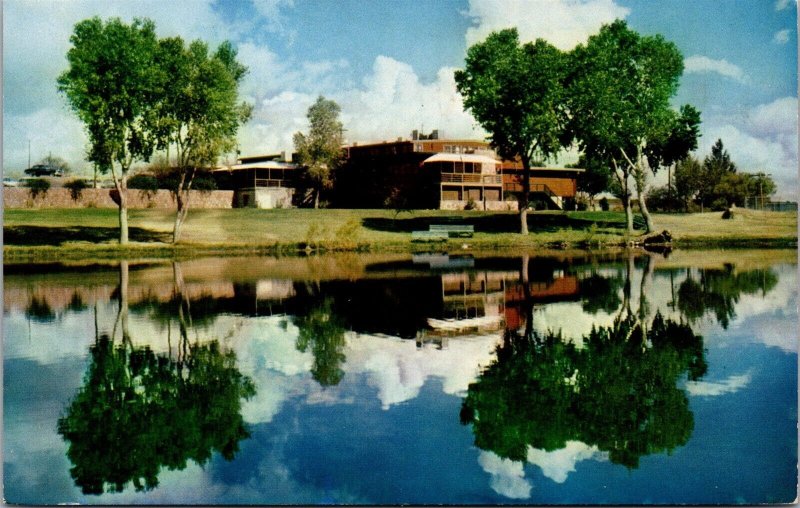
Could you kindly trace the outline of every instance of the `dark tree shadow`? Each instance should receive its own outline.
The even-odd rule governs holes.
[[[3,228],[4,245],[24,245],[29,246],[48,245],[57,246],[67,242],[84,242],[101,243],[119,240],[119,229],[115,227],[57,227],[35,226],[7,226]],[[170,234],[153,231],[142,228],[132,227],[128,230],[130,240],[136,242],[170,242]]]
[[[515,214],[504,214],[479,215],[465,214],[445,217],[437,216],[423,216],[396,218],[369,217],[362,220],[362,226],[366,228],[379,231],[406,232],[425,230],[432,224],[457,224],[472,225],[476,232],[489,233],[519,233],[519,216]],[[611,215],[607,218],[597,219],[596,217],[588,218],[573,217],[563,213],[529,213],[528,218],[529,232],[552,232],[565,229],[586,230],[594,225],[601,228],[625,228],[624,216]]]

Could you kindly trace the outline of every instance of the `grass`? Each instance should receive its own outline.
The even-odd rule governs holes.
[[[518,235],[519,219],[516,213],[496,212],[421,210],[396,214],[393,210],[229,209],[192,210],[184,227],[182,240],[178,246],[170,245],[173,213],[166,210],[146,209],[129,211],[130,244],[124,248],[116,244],[118,217],[116,209],[88,209],[4,210],[4,254],[7,259],[44,259],[102,257],[191,257],[199,255],[291,253],[307,248],[332,250],[402,252],[431,248],[410,243],[411,231],[427,229],[430,224],[454,223],[474,225],[476,233],[472,239],[450,239],[450,247],[461,248],[465,244],[476,250],[553,247],[595,248],[625,244],[641,235],[639,230],[631,239],[624,230],[624,214],[620,212],[537,212],[529,214],[529,236]],[[732,220],[722,220],[720,213],[654,216],[657,228],[670,230],[678,245],[795,246],[797,237],[797,212],[760,212],[739,210]]]

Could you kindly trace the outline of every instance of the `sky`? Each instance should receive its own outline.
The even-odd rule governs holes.
[[[159,35],[204,40],[214,46],[227,39],[237,46],[239,60],[250,69],[239,93],[254,106],[253,118],[239,131],[239,149],[244,156],[291,151],[293,133],[307,129],[307,108],[321,95],[340,103],[347,141],[362,143],[408,137],[414,128],[426,132],[437,128],[446,137],[482,138],[486,134],[463,108],[452,73],[463,66],[467,48],[495,30],[516,26],[523,40],[545,39],[567,51],[615,19],[625,19],[631,28],[645,35],[660,34],[677,45],[684,57],[685,68],[673,106],[690,103],[702,111],[701,137],[696,155],[703,159],[717,139],[721,139],[741,171],[770,173],[779,185],[777,199],[795,199],[798,190],[797,73],[797,0],[467,0],[340,0],[149,0],[91,1],[3,0],[3,167],[5,175],[20,175],[24,168],[50,154],[66,159],[80,173],[91,168],[83,159],[88,143],[81,124],[56,89],[56,77],[68,67],[65,56],[74,24],[90,16],[153,19]],[[576,154],[565,154],[557,163],[569,162]]]

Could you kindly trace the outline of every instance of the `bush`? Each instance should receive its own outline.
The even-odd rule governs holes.
[[[50,182],[44,179],[37,178],[26,181],[26,186],[29,190],[30,195],[32,199],[36,199],[40,195],[44,197],[51,186]]]
[[[64,187],[70,190],[70,195],[73,201],[77,201],[81,196],[83,190],[89,187],[88,183],[84,180],[80,179],[74,179],[64,184]]]
[[[464,207],[464,210],[475,210],[477,207],[476,203],[473,198],[470,197]]]
[[[154,192],[159,188],[158,181],[154,176],[145,174],[138,174],[128,178],[128,188],[141,190],[145,191]]]
[[[604,197],[599,200],[599,205],[602,211],[609,211],[610,206],[609,203],[608,198]]]
[[[159,183],[155,176],[144,174],[139,174],[133,176],[128,179],[128,188],[132,189],[136,189],[140,191],[141,195],[150,200],[154,197],[159,187]]]

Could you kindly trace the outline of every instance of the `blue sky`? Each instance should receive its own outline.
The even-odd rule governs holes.
[[[251,69],[241,95],[255,106],[254,118],[242,129],[239,140],[243,155],[292,150],[292,133],[306,128],[305,111],[320,93],[340,103],[348,141],[368,142],[407,136],[412,129],[438,129],[451,137],[482,137],[484,133],[463,109],[451,75],[462,66],[466,48],[495,30],[517,25],[523,39],[545,38],[562,49],[570,49],[609,22],[621,17],[642,34],[659,34],[676,43],[684,56],[686,69],[674,104],[692,103],[704,113],[699,153],[702,158],[717,138],[721,138],[743,171],[765,171],[773,174],[781,188],[779,197],[791,198],[797,193],[797,8],[795,0],[675,0],[452,0],[448,1],[198,0],[163,2],[153,0],[97,1],[31,1],[7,0],[3,2],[3,162],[5,173],[13,174],[27,167],[29,140],[33,163],[50,153],[64,157],[78,168],[89,168],[82,160],[86,142],[82,127],[55,90],[55,77],[65,69],[69,36],[75,23],[89,16],[149,17],[155,21],[160,36],[180,35],[187,39],[201,38],[213,44],[229,39],[238,45],[240,60]]]

